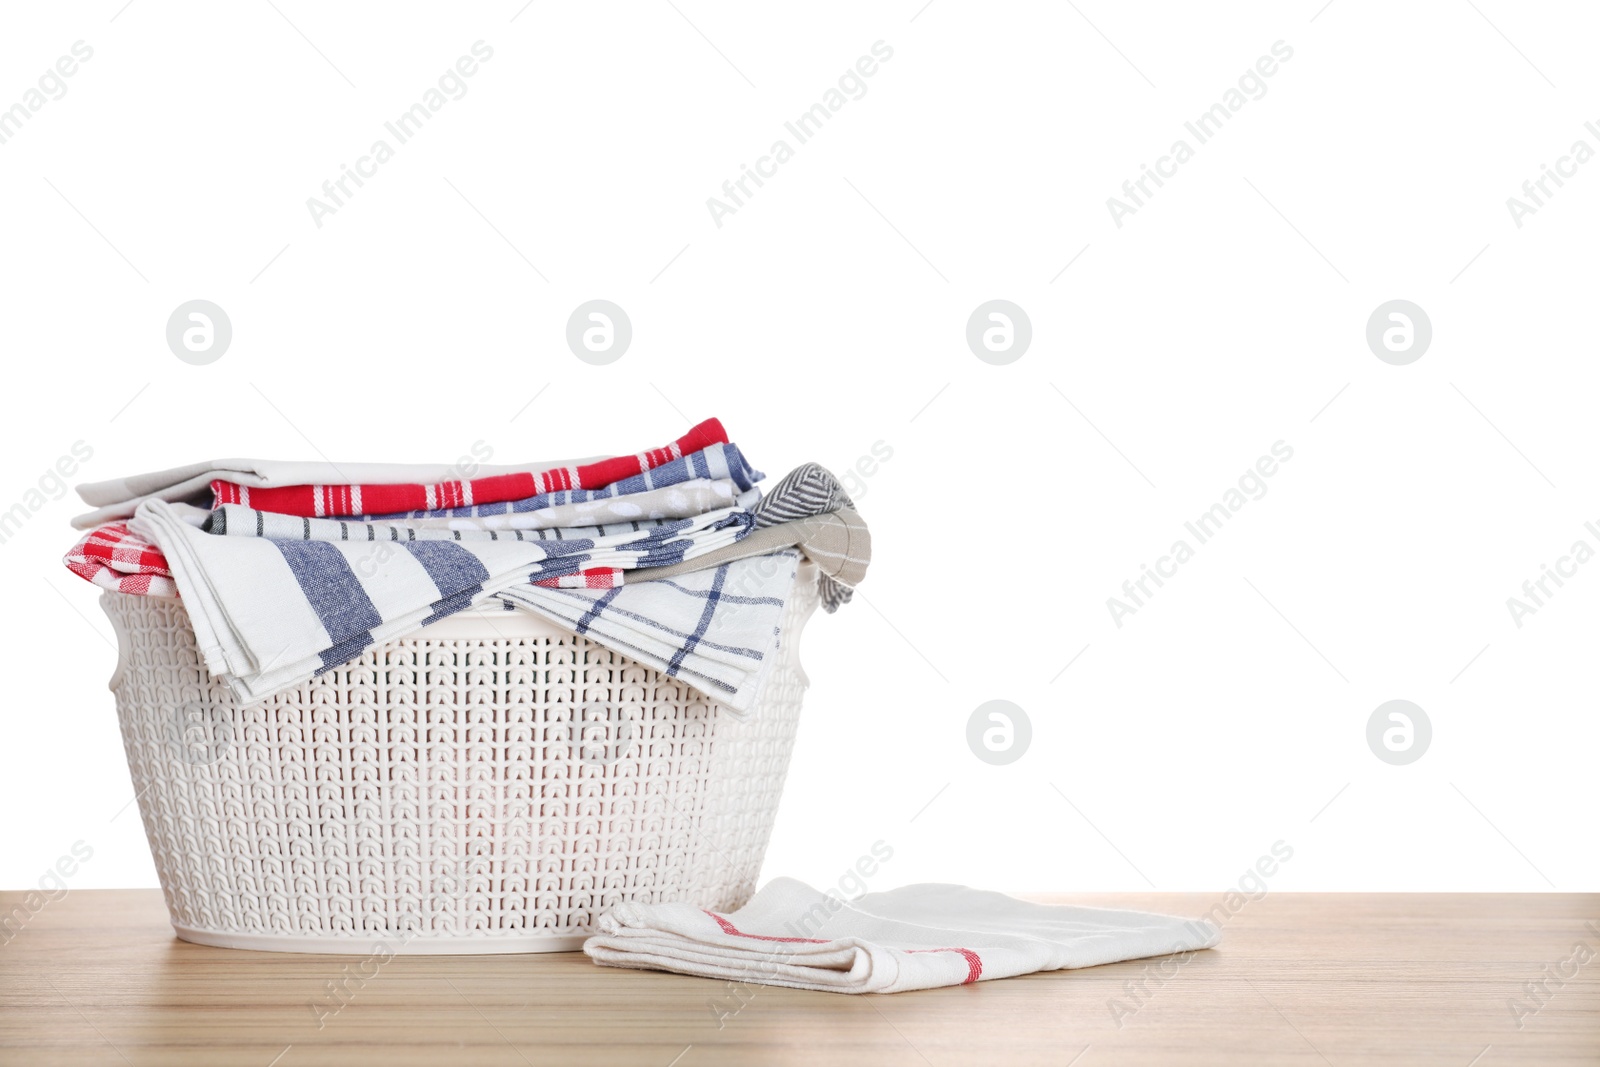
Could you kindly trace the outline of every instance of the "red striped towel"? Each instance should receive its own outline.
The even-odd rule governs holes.
[[[497,503],[569,489],[596,489],[644,472],[710,446],[729,442],[721,422],[713,417],[694,426],[685,435],[666,446],[631,455],[612,457],[581,465],[495,475],[464,481],[449,481],[435,484],[303,485],[254,488],[227,481],[213,481],[214,505],[241,504],[262,511],[306,517],[343,517],[390,514]]]

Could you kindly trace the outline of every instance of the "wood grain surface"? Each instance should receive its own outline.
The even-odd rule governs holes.
[[[1600,895],[1270,894],[1245,906],[1226,922],[1222,944],[1164,975],[1148,960],[889,996],[844,996],[600,968],[578,953],[521,956],[405,957],[365,965],[361,958],[245,952],[195,946],[173,938],[159,891],[75,889],[0,935],[0,1064],[303,1067],[318,1065],[537,1065],[575,1063],[637,1067],[773,1064],[948,1065],[1064,1065],[1411,1064],[1456,1067],[1600,1064]],[[1200,915],[1218,901],[1213,895],[1029,895],[1033,899]],[[23,893],[2,893],[0,918],[23,903]]]

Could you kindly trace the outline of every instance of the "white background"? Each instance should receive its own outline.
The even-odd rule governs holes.
[[[1516,227],[1505,202],[1600,119],[1595,13],[1584,5],[1349,0],[1215,5],[930,4],[496,3],[455,11],[398,5],[108,3],[7,7],[0,32],[0,108],[12,105],[79,39],[94,55],[1,149],[3,335],[13,388],[0,433],[0,509],[19,500],[76,440],[93,447],[85,480],[227,455],[450,461],[485,440],[502,462],[653,447],[712,414],[771,477],[812,458],[842,473],[881,440],[894,454],[856,492],[877,552],[857,603],[812,621],[802,648],[813,686],[766,869],[828,886],[878,839],[895,849],[872,887],[939,879],[1013,890],[1224,888],[1280,839],[1294,848],[1273,889],[1593,890],[1597,562],[1516,627],[1505,603],[1597,521],[1594,312],[1598,160]],[[105,683],[115,660],[94,591],[60,567],[75,498],[50,499],[0,550],[11,587],[1,774],[0,887],[27,887],[78,839],[94,847],[73,886],[155,885]],[[1115,626],[1105,603],[1281,439],[1294,457],[1138,614]],[[495,53],[427,126],[318,229],[305,206],[480,39]],[[1253,99],[1120,229],[1105,205],[1281,39],[1294,51]],[[720,229],[705,205],[881,39],[894,57]],[[218,302],[233,321],[233,346],[211,366],[186,366],[164,344],[168,314],[195,297]],[[590,367],[565,348],[567,315],[596,296],[628,310],[635,340],[616,364]],[[993,297],[1016,301],[1032,318],[1032,347],[1006,367],[981,363],[964,342],[967,316]],[[1014,700],[1032,718],[1032,747],[1009,767],[981,763],[966,746],[967,717],[988,699]],[[1432,347],[1408,367],[1382,363],[1365,345],[1367,316],[1396,297],[1417,302],[1433,321]],[[1391,767],[1367,749],[1368,715],[1395,697],[1425,708],[1434,740],[1420,761]]]

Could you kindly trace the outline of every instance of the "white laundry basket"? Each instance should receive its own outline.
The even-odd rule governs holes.
[[[119,636],[120,659],[112,684],[135,791],[174,928],[182,939],[224,947],[324,953],[502,953],[576,950],[601,913],[619,901],[684,901],[719,911],[738,908],[753,894],[788,767],[806,680],[796,653],[801,628],[817,604],[814,564],[803,560],[782,621],[781,648],[759,704],[742,721],[692,687],[522,611],[477,610],[452,616],[264,702],[241,706],[205,668],[184,608],[179,601],[106,592],[101,600]]]

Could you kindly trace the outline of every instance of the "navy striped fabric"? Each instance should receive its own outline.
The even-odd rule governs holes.
[[[372,642],[371,631],[383,621],[343,554],[331,543],[307,541],[271,541],[272,545],[282,554],[307,602],[332,640],[332,646],[322,652],[319,674],[358,655]]]
[[[484,591],[484,583],[490,579],[490,573],[478,558],[457,544],[443,541],[404,542],[404,547],[424,568],[443,596],[432,604],[435,611],[423,621],[427,625],[471,605],[474,597]]]
[[[736,714],[750,709],[757,700],[781,638],[780,626],[799,573],[800,553],[792,548],[711,566],[667,579],[637,581],[606,590],[513,586],[495,593],[497,599],[542,616],[671,677],[679,678],[717,699]]]

